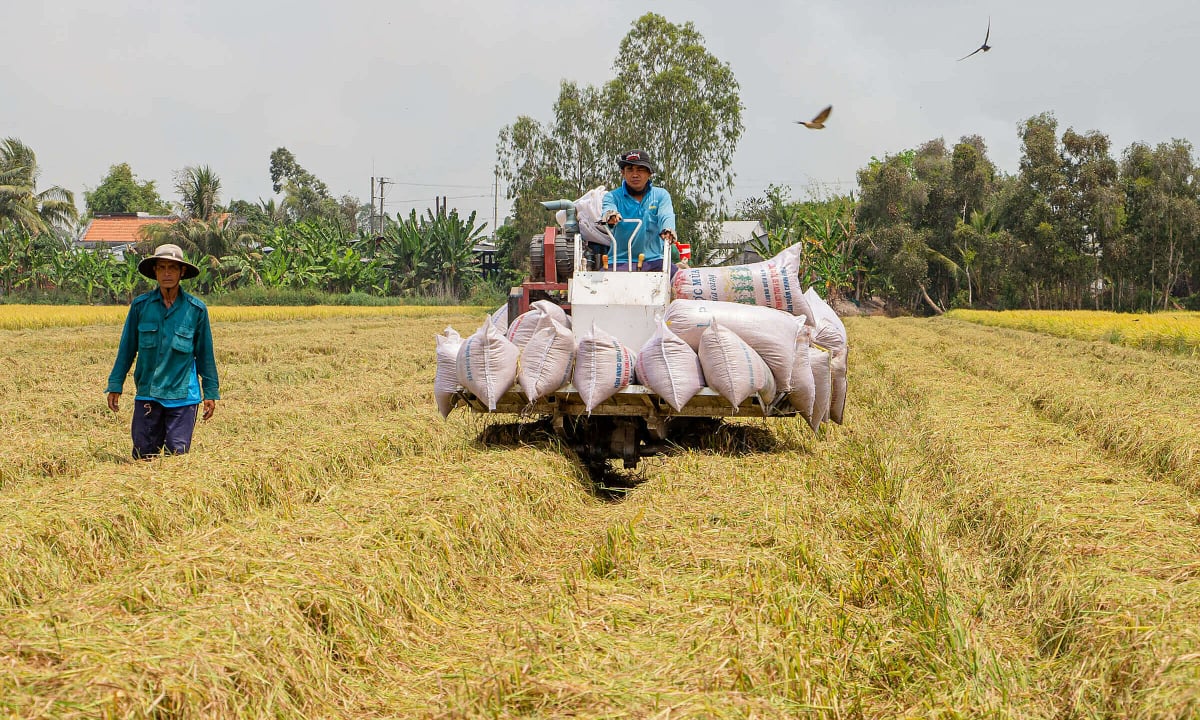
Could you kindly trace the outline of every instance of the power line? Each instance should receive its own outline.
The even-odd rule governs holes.
[[[416,198],[418,199],[397,200],[387,201],[386,205],[403,204],[425,202],[427,202],[429,198]],[[493,197],[491,194],[482,194],[480,195],[450,196],[444,199],[467,199]]]
[[[436,184],[430,183],[423,183],[405,182],[391,181],[391,184],[410,186],[425,187],[448,188],[471,189],[490,189],[492,185],[483,186],[481,185],[471,185],[449,184],[440,183]]]

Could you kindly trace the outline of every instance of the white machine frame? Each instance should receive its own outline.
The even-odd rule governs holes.
[[[627,242],[628,271],[592,271],[587,268],[582,246],[582,233],[576,233],[574,239],[574,272],[568,283],[568,300],[571,306],[573,332],[577,341],[589,332],[594,325],[611,334],[632,350],[640,349],[653,335],[660,319],[671,299],[669,248],[664,239],[663,272],[635,272],[631,241],[640,233],[643,222],[639,219],[621,221],[636,225]],[[611,231],[604,225],[614,248],[617,242]]]

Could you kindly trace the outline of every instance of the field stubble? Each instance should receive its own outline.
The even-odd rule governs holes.
[[[450,321],[465,333],[483,318],[478,311],[442,311],[419,316],[220,323],[214,328],[225,398],[214,421],[199,427],[193,454],[141,464],[127,461],[128,406],[119,418],[103,413],[101,393],[118,335],[114,326],[0,332],[0,431],[0,516],[0,709],[19,716],[94,717],[310,716],[851,717],[1187,717],[1200,711],[1200,577],[1196,480],[1186,465],[1200,442],[1192,414],[1199,398],[1195,361],[945,321],[853,320],[849,422],[815,441],[794,421],[738,420],[761,451],[688,451],[647,462],[640,483],[617,503],[597,497],[584,474],[551,439],[486,447],[475,441],[489,421],[457,411],[443,423],[432,404],[433,335]]]

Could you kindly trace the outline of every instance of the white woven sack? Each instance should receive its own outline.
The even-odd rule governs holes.
[[[573,383],[589,412],[632,382],[636,360],[636,354],[610,334],[598,328],[593,324],[592,328],[579,340],[573,374]]]
[[[540,330],[549,326],[552,319],[539,307],[531,307],[531,309],[520,315],[509,323],[506,333],[507,339],[519,348],[523,348],[530,338]]]
[[[509,323],[508,320],[508,305],[506,303],[489,315],[489,322],[496,326],[498,330],[503,333],[507,332]]]
[[[804,294],[805,298],[814,314],[814,326],[816,330],[813,338],[813,342],[831,350],[848,347],[848,338],[844,324],[837,314],[819,295],[811,286]]]
[[[805,330],[804,318],[771,308],[718,301],[692,300],[675,300],[668,307],[664,320],[670,329],[695,349],[699,350],[701,338],[706,329],[716,323],[731,330],[759,354],[771,370],[777,388],[782,392],[789,392],[793,387],[792,371],[795,359],[798,334]]]
[[[478,331],[461,344],[457,359],[457,370],[459,382],[484,402],[490,411],[494,411],[498,400],[515,384],[520,350],[503,336],[492,323],[485,321]]]
[[[806,420],[811,422],[816,394],[816,390],[810,357],[810,340],[812,329],[806,326],[797,337],[795,360],[792,372],[793,386],[788,396],[789,402]]]
[[[539,331],[549,326],[551,319],[570,329],[570,320],[561,307],[547,300],[540,300],[531,304],[528,311],[520,315],[508,325],[507,339],[522,349],[532,336]]]
[[[702,334],[698,354],[706,383],[732,404],[735,412],[747,398],[757,394],[765,407],[775,398],[775,383],[771,372],[764,360],[743,340],[731,329],[714,322]]]
[[[829,352],[815,345],[810,347],[810,360],[815,388],[814,404],[809,422],[814,432],[818,431],[821,424],[827,421],[829,417],[831,394],[831,375],[830,366],[831,356]]]
[[[549,317],[565,327],[571,329],[571,322],[570,318],[560,306],[548,300],[538,300],[530,304],[531,309],[537,309],[542,311]]]
[[[643,346],[638,353],[636,365],[636,376],[641,383],[663,398],[678,412],[706,385],[697,352],[671,331],[665,324],[660,322],[657,331]]]
[[[831,354],[831,397],[829,417],[834,423],[842,424],[847,392],[847,362],[848,348],[842,348],[837,350],[833,350]]]
[[[571,331],[551,318],[549,326],[537,331],[521,351],[518,372],[518,379],[523,393],[531,404],[542,397],[553,393],[566,384],[570,379],[575,347],[575,342]]]
[[[848,337],[844,323],[834,310],[811,287],[804,293],[816,317],[816,324],[812,342],[830,350],[831,382],[831,399],[828,419],[840,424],[842,423],[847,390],[848,360]]]
[[[460,347],[463,341],[460,335],[449,325],[442,334],[436,335],[436,367],[434,389],[435,398],[439,411],[445,419],[451,411],[455,393],[462,387],[458,381],[457,370],[457,358]]]
[[[679,299],[724,301],[775,308],[799,316],[812,317],[799,282],[798,273],[801,244],[797,243],[785,249],[772,258],[757,263],[732,266],[688,268],[679,270],[672,279],[673,297]]]
[[[609,246],[611,242],[607,235],[597,228],[596,223],[601,219],[603,202],[603,198],[606,193],[606,188],[603,184],[590,190],[577,200],[574,204],[580,231],[585,241],[599,244],[605,246]],[[556,212],[556,219],[560,226],[566,225],[566,212],[561,210]]]

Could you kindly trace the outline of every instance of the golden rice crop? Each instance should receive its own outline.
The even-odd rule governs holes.
[[[1114,428],[1133,416],[1137,433],[1155,390],[1173,388],[1178,398],[1200,397],[1199,364],[1116,348],[1102,358],[1089,353],[1085,342],[1063,340],[1032,358],[1026,355],[1036,342],[1013,333],[999,336],[952,321],[886,321],[887,333],[863,333],[860,348],[898,392],[921,399],[910,434],[930,489],[929,499],[943,505],[944,532],[986,549],[992,560],[979,569],[998,583],[979,619],[1005,618],[1028,644],[1030,679],[1053,696],[1061,714],[1095,715],[1101,712],[1124,717],[1191,717],[1200,707],[1200,566],[1193,560],[1200,520],[1192,499],[1198,481],[1194,467],[1163,479],[1137,446],[1114,443],[1093,426]],[[1142,377],[1145,388],[1110,387],[1126,396],[1120,403],[1105,395],[1108,385],[1081,381],[1100,369]],[[1186,421],[1177,426],[1158,425],[1157,431],[1176,451],[1193,453],[1200,437]],[[1014,382],[1023,373],[1028,383]]]
[[[481,430],[498,421],[456,411],[443,422],[431,400],[435,334],[449,323],[465,334],[485,318],[480,309],[433,308],[428,316],[341,317],[213,324],[224,397],[188,455],[138,464],[128,459],[128,404],[118,418],[104,409],[103,387],[120,331],[112,325],[0,332],[0,616],[0,713],[20,717],[1014,717],[1191,717],[1200,712],[1200,572],[1195,556],[1200,520],[1183,461],[1198,441],[1185,404],[1199,405],[1198,360],[981,327],[950,320],[851,319],[851,389],[846,423],[814,439],[797,420],[738,419],[698,448],[647,461],[627,494],[611,501],[549,434],[492,433],[495,443],[480,442]],[[1173,387],[1162,414],[1181,414],[1177,422],[1153,423],[1152,394]],[[1117,403],[1107,389],[1125,382],[1130,397]],[[1138,447],[1159,433],[1153,453]]]
[[[1200,352],[1200,312],[1166,312],[1151,314],[1131,314],[1102,311],[1037,311],[1033,310],[991,311],[959,309],[947,313],[948,317],[990,326],[1022,329],[1063,337],[1084,340],[1100,340],[1137,348],[1155,349],[1194,355]]]
[[[440,314],[443,310],[435,306],[210,306],[210,316],[214,322],[271,321],[332,318],[375,317],[422,318]],[[102,324],[121,324],[127,315],[129,309],[124,306],[65,306],[0,304],[0,330],[37,329],[60,327],[75,327]]]

